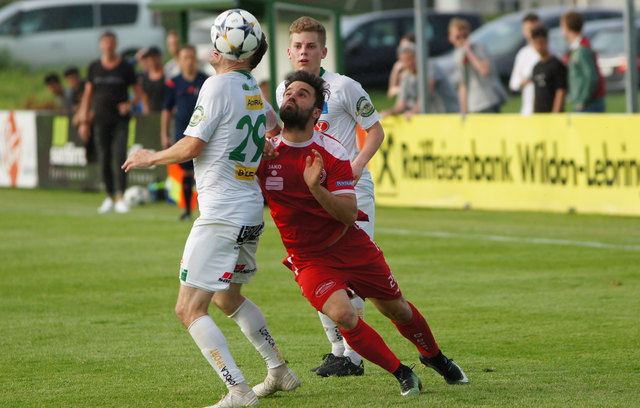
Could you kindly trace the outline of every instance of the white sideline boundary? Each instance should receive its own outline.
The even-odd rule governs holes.
[[[546,245],[584,247],[602,249],[610,249],[630,251],[640,251],[640,245],[630,245],[614,244],[590,241],[577,241],[546,238],[530,237],[522,237],[478,234],[472,234],[454,233],[435,231],[416,231],[403,229],[383,228],[376,228],[376,232],[393,235],[404,236],[408,236],[412,235],[416,236],[451,239],[461,239],[481,241],[486,241]]]

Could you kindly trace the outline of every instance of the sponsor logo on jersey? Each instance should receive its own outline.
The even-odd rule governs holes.
[[[264,104],[261,95],[256,95],[248,96],[249,95],[245,96],[246,105],[246,109],[249,110],[259,110],[264,109]]]
[[[225,382],[231,386],[237,385],[237,382],[233,378],[231,374],[217,348],[212,350],[208,350],[213,359],[214,363],[216,367],[220,372],[221,376],[223,377]]]
[[[196,106],[194,110],[190,119],[189,126],[190,127],[195,127],[205,119],[204,110],[203,106],[198,105],[200,106]]]
[[[373,105],[366,97],[362,96],[363,97],[360,97],[356,104],[356,114],[357,116],[368,117],[372,115],[374,113],[375,109]]]
[[[349,186],[353,186],[353,180],[339,180],[341,181],[336,181],[336,183],[335,183],[337,187]]]
[[[334,281],[329,281],[323,283],[316,288],[314,295],[317,297],[321,297],[326,294],[329,290],[336,286],[336,282]]]
[[[180,280],[182,281],[186,281],[187,275],[189,270],[181,266],[180,269]]]
[[[270,176],[266,178],[265,183],[265,189],[268,190],[273,190],[278,191],[283,190],[283,177],[276,177]]]
[[[320,132],[327,132],[330,126],[328,122],[323,120],[320,121],[318,121],[315,126],[315,130],[319,131]]]
[[[257,168],[253,167],[245,167],[240,165],[236,165],[236,179],[241,180],[247,181],[251,181],[255,179],[254,178],[256,174]]]
[[[226,272],[217,280],[224,283],[230,283],[233,276],[233,273],[229,272]]]
[[[278,170],[282,169],[282,165],[280,164],[268,164],[268,169],[273,169]]]

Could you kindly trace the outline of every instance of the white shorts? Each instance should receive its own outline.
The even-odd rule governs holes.
[[[237,226],[219,223],[200,218],[195,221],[185,245],[183,256],[180,266],[179,278],[182,285],[196,288],[211,292],[223,291],[228,290],[230,283],[249,283],[257,271],[256,255],[259,237],[263,230],[263,224],[255,226]]]
[[[369,218],[369,222],[361,221],[357,222],[358,226],[366,232],[373,241],[374,237],[375,215],[375,208],[374,187],[370,173],[363,173],[363,177],[358,182],[355,187],[358,209],[367,214]]]

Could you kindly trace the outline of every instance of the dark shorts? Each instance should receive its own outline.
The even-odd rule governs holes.
[[[350,228],[344,237],[334,245],[322,251],[311,253],[292,253],[282,263],[294,272],[296,281],[302,290],[302,294],[316,310],[321,311],[324,304],[330,295],[339,289],[351,290],[362,298],[373,298],[383,300],[393,300],[402,296],[400,289],[391,271],[384,258],[382,251],[375,245],[364,231],[354,226]]]

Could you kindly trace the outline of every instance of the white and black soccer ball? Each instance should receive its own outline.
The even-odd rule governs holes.
[[[127,188],[124,193],[123,198],[127,204],[131,207],[146,204],[150,202],[150,193],[148,189],[142,186],[136,185]]]
[[[258,49],[262,36],[262,32],[260,24],[252,14],[242,9],[232,9],[223,12],[216,18],[211,29],[211,38],[215,48],[223,57],[232,60],[241,60],[249,57]]]

